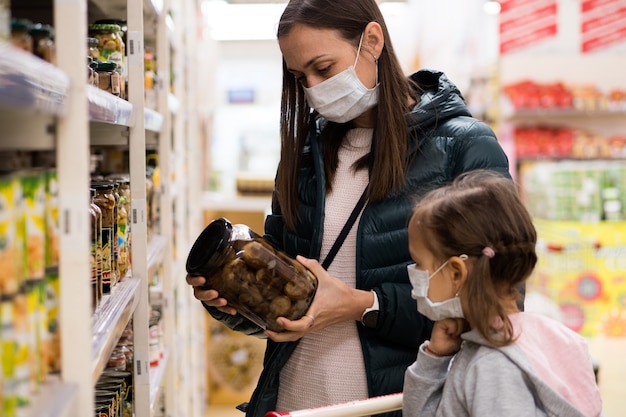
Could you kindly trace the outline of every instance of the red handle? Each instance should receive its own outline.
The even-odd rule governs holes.
[[[266,413],[264,417],[355,417],[372,415],[392,411],[400,410],[402,406],[403,393],[397,393],[369,398],[337,404],[314,408],[289,412],[281,412],[271,411]]]

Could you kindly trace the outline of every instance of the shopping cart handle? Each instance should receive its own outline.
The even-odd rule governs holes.
[[[392,394],[347,402],[315,408],[285,412],[270,411],[266,413],[264,417],[359,417],[379,414],[402,409],[402,403],[403,393]]]

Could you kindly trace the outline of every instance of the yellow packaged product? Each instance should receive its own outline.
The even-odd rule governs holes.
[[[59,210],[57,173],[55,169],[49,169],[45,171],[45,257],[45,268],[57,266],[59,261]]]
[[[30,326],[28,314],[27,285],[23,285],[13,299],[13,325],[16,345],[14,367],[15,388],[16,398],[18,408],[30,404],[31,396],[30,374],[31,370],[29,361],[30,355]]]
[[[0,390],[2,393],[0,400],[0,415],[7,417],[15,417],[16,414],[17,400],[15,389],[15,361],[16,349],[15,338],[13,328],[13,294],[0,294]]]
[[[61,367],[60,332],[58,318],[59,311],[60,285],[57,266],[46,270],[45,293],[45,300],[47,317],[46,318],[46,325],[48,341],[47,342],[48,348],[47,357],[48,363],[47,367],[49,373],[60,373]]]
[[[0,177],[0,241],[3,243],[0,246],[0,293],[7,294],[13,294],[17,291],[23,275],[23,263],[22,265],[23,250],[20,238],[19,227],[19,213],[18,209],[19,189],[19,182],[12,176],[6,175]]]
[[[24,248],[25,252],[24,256],[25,264],[25,278],[31,280],[43,279],[45,276],[45,246],[46,238],[45,215],[46,200],[45,181],[44,171],[35,169],[22,172],[21,183],[24,200],[24,230],[25,244]]]

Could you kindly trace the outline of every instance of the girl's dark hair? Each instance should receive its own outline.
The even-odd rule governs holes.
[[[492,171],[478,170],[462,174],[450,184],[427,194],[415,207],[409,226],[409,238],[418,235],[435,257],[442,262],[451,257],[463,254],[477,258],[462,291],[462,296],[467,297],[467,318],[487,341],[497,346],[509,345],[514,339],[512,325],[498,299],[503,297],[520,298],[517,288],[531,275],[537,261],[535,247],[537,239],[536,231],[531,218],[519,197],[512,181]],[[493,248],[495,255],[491,258],[482,253],[485,247]],[[494,327],[494,319],[502,319],[503,328]]]
[[[391,44],[389,33],[379,8],[374,0],[291,0],[287,5],[279,22],[277,34],[278,38],[287,34],[296,24],[307,25],[314,28],[337,30],[343,38],[354,44],[356,50],[361,35],[369,22],[377,22],[381,26],[385,42],[384,47],[378,59],[379,93],[375,130],[376,134],[375,151],[372,159],[368,195],[370,202],[379,201],[389,194],[400,191],[404,185],[406,174],[406,156],[408,136],[405,115],[410,109],[409,98],[415,98],[414,86],[404,74]],[[302,86],[288,70],[283,58],[283,80],[280,129],[281,143],[281,156],[276,183],[277,195],[287,227],[294,231],[298,216],[297,182],[300,160],[306,141],[312,115],[311,109],[306,102]],[[351,125],[327,122],[323,134],[324,162],[327,192],[331,189],[338,162],[338,152],[342,138]],[[358,168],[367,167],[367,158],[359,162]]]

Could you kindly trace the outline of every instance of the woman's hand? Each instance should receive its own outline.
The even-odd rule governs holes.
[[[468,329],[468,324],[466,320],[462,318],[448,318],[435,322],[434,324],[429,343],[427,349],[434,354],[438,356],[449,356],[458,352],[462,343],[461,334]]]
[[[229,314],[234,315],[238,312],[236,309],[230,306],[225,298],[220,298],[218,291],[211,289],[207,289],[205,286],[207,281],[206,277],[186,275],[186,280],[188,284],[194,288],[194,297],[203,302],[206,306],[214,307],[223,312]]]
[[[318,278],[318,287],[313,301],[308,311],[301,319],[292,321],[284,317],[277,318],[277,323],[286,329],[282,332],[265,331],[269,338],[277,342],[294,341],[313,331],[317,331],[338,323],[351,320],[359,320],[363,311],[373,303],[372,294],[368,291],[358,290],[350,287],[340,280],[332,276],[315,260],[298,256],[296,259],[311,271]]]

